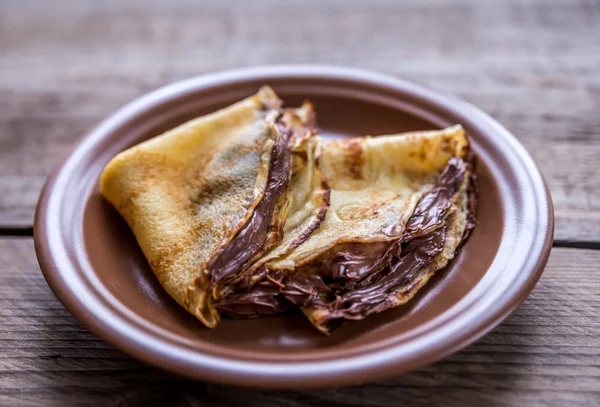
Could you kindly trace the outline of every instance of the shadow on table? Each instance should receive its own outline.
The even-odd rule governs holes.
[[[239,406],[361,406],[365,405],[386,406],[471,406],[485,405],[489,407],[512,405],[530,405],[532,394],[523,383],[527,362],[525,354],[514,350],[519,347],[518,332],[506,334],[507,330],[501,326],[477,343],[456,354],[428,367],[387,380],[355,386],[318,390],[304,390],[274,391],[237,388],[221,385],[194,382],[151,369],[147,376],[161,376],[146,384],[140,383],[132,389],[123,391],[111,405],[116,407],[129,406]]]

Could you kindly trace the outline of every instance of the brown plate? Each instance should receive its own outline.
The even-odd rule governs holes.
[[[47,281],[59,299],[84,325],[114,346],[146,362],[197,379],[260,387],[316,387],[357,383],[396,374],[428,364],[471,343],[500,322],[527,296],[542,272],[550,252],[554,226],[551,199],[540,172],[526,151],[504,127],[470,104],[400,79],[367,72],[340,68],[312,66],[287,66],[239,70],[189,79],[161,88],[122,108],[89,133],[62,164],[52,172],[41,195],[35,218],[35,245],[39,261]],[[460,122],[471,136],[474,149],[479,158],[477,172],[480,182],[479,224],[458,257],[446,269],[439,271],[409,304],[350,324],[335,331],[329,338],[318,333],[302,315],[296,314],[247,320],[226,320],[215,330],[206,329],[165,293],[151,271],[127,225],[99,193],[98,180],[103,167],[116,153],[199,115],[206,114],[252,94],[263,84],[270,84],[289,107],[297,105],[306,97],[315,102],[319,123],[326,136],[336,137],[440,128]]]

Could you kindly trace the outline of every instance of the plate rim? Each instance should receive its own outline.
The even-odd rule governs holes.
[[[540,171],[527,151],[508,130],[478,108],[458,98],[400,78],[364,70],[324,65],[277,65],[232,70],[193,77],[164,86],[141,96],[119,109],[86,134],[63,161],[49,175],[37,203],[34,222],[34,242],[39,264],[50,287],[60,301],[81,323],[108,343],[149,364],[196,379],[260,388],[320,387],[355,384],[367,377],[370,381],[424,366],[452,353],[473,342],[488,332],[510,314],[530,293],[543,271],[550,253],[554,231],[554,215],[551,195]],[[399,348],[406,345],[401,343],[347,359],[313,362],[304,365],[296,362],[276,363],[247,360],[243,361],[197,354],[192,358],[176,344],[165,344],[147,332],[133,331],[126,320],[107,308],[103,309],[78,297],[70,286],[73,282],[65,278],[68,256],[58,261],[57,253],[66,254],[67,250],[60,247],[60,233],[56,229],[56,206],[55,197],[61,190],[61,177],[76,160],[77,154],[94,135],[98,138],[112,126],[129,120],[153,107],[203,88],[259,79],[266,81],[276,78],[301,78],[306,81],[321,79],[341,79],[412,93],[422,98],[434,100],[449,112],[468,117],[494,132],[516,153],[516,157],[528,171],[522,177],[528,177],[533,187],[530,193],[539,208],[546,207],[546,211],[537,211],[538,227],[545,238],[530,242],[533,255],[522,265],[519,283],[507,288],[508,296],[502,304],[488,305],[482,319],[467,325],[469,329],[460,333],[451,330],[450,335],[433,343],[431,351],[411,354]]]

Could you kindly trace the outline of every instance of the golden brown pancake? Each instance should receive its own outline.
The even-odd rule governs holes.
[[[128,223],[158,280],[174,299],[208,326],[215,326],[219,320],[218,314],[210,304],[211,277],[207,265],[223,248],[231,242],[252,216],[267,190],[274,148],[288,129],[276,120],[280,115],[280,100],[270,88],[264,87],[255,95],[217,112],[192,120],[156,137],[119,154],[106,167],[100,179],[101,191]],[[283,217],[275,213],[275,223],[283,223]]]

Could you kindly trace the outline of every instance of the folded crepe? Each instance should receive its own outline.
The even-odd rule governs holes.
[[[132,230],[146,258],[161,284],[178,303],[201,320],[206,326],[213,327],[219,323],[219,314],[212,304],[213,296],[283,238],[284,225],[291,202],[290,178],[293,171],[301,171],[302,163],[291,156],[305,157],[311,134],[310,124],[315,121],[312,106],[307,103],[299,110],[281,109],[281,102],[271,88],[265,86],[255,95],[217,112],[190,121],[119,154],[106,167],[100,179],[101,194],[118,210]]]
[[[348,320],[362,319],[369,315],[406,303],[428,280],[435,271],[441,269],[453,258],[460,243],[474,226],[475,200],[474,178],[467,136],[461,126],[455,126],[445,130],[329,141],[315,140],[321,153],[318,165],[330,188],[330,203],[324,222],[304,242],[283,255],[271,256],[260,264],[263,278],[252,285],[239,285],[217,303],[219,309],[234,317],[245,317],[281,311],[292,306],[300,306],[313,325],[325,334]]]
[[[126,220],[160,283],[173,298],[208,327],[218,326],[221,312],[236,318],[278,313],[299,306],[317,330],[327,334],[337,326],[403,304],[415,295],[435,271],[445,266],[474,225],[476,194],[468,140],[461,126],[436,131],[324,141],[317,135],[314,108],[307,102],[297,109],[284,109],[273,90],[264,86],[257,94],[217,112],[190,121],[122,153],[109,162],[100,179],[101,192]]]

